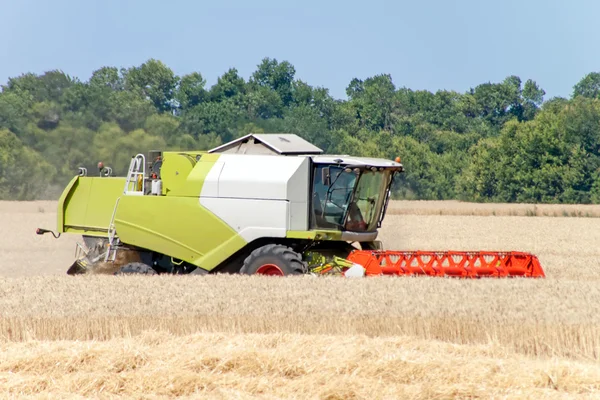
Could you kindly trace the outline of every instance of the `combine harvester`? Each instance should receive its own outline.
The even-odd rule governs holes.
[[[65,189],[58,203],[57,234],[47,229],[37,229],[38,234],[51,233],[57,238],[62,233],[81,235],[84,242],[77,245],[75,260],[67,274],[101,273],[186,274],[232,273],[274,275],[335,274],[347,276],[404,275],[450,276],[468,278],[491,277],[545,277],[536,255],[519,252],[463,251],[385,251],[377,236],[386,212],[394,176],[404,170],[400,160],[324,155],[322,150],[293,134],[251,134],[208,151],[152,151],[147,161],[142,153],[132,158],[127,177],[113,177],[110,169],[99,162],[99,176],[91,177],[83,167]]]

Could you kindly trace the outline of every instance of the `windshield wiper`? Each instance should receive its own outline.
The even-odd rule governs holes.
[[[332,183],[329,186],[326,195],[323,213],[327,210],[327,204],[330,203],[339,208],[342,208],[332,201],[331,198],[333,190],[335,190],[335,184],[345,170],[341,169]],[[342,223],[333,222],[333,224],[341,230],[344,230],[344,223],[346,219],[348,211],[348,201],[346,201],[346,206],[343,210]],[[351,194],[356,188],[356,184],[351,191]]]
[[[326,197],[325,201],[326,203],[331,200],[330,199],[332,192],[334,188],[335,184],[341,175],[343,171],[340,171],[337,175],[334,181],[330,184],[326,193]]]

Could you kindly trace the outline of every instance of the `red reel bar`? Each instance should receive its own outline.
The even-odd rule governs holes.
[[[537,257],[529,253],[519,252],[471,251],[402,251],[380,250],[355,250],[347,257],[349,261],[362,265],[366,270],[365,275],[412,275],[447,276],[469,278],[492,277],[546,277]]]

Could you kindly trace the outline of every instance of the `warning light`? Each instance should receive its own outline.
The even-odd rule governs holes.
[[[401,162],[401,158],[400,157],[396,157],[395,160],[395,162],[400,163]]]

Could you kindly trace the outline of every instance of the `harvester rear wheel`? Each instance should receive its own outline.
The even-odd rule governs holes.
[[[253,275],[253,274],[282,276],[289,275],[299,275],[306,272],[306,266],[302,259],[301,255],[294,251],[289,247],[283,245],[269,244],[256,249],[246,258],[240,271],[241,274]]]
[[[139,262],[133,262],[125,265],[120,268],[116,275],[140,274],[149,275],[155,275],[159,273],[155,270],[150,266],[146,264]]]

